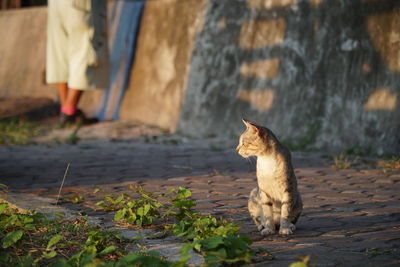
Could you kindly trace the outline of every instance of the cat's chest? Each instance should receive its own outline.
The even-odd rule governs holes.
[[[279,166],[278,162],[276,158],[271,156],[265,156],[263,157],[258,157],[257,162],[257,177],[262,178],[268,179],[272,178],[271,179],[275,177]]]
[[[258,158],[257,165],[257,178],[259,187],[265,192],[275,199],[280,199],[282,190],[282,182],[279,176],[279,162],[273,157],[264,157]]]

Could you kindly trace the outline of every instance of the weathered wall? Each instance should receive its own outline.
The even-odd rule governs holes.
[[[192,135],[202,136],[212,133],[227,136],[238,136],[243,129],[240,119],[246,117],[269,127],[282,139],[300,148],[315,147],[333,149],[357,147],[379,153],[400,153],[400,107],[399,103],[400,85],[400,0],[342,0],[338,1],[318,0],[165,0],[160,1],[147,1],[141,27],[134,67],[132,71],[129,89],[124,98],[119,118],[124,120],[135,119]],[[45,68],[46,22],[46,8],[31,8],[27,9],[0,12],[0,35],[2,39],[0,49],[0,97],[27,96],[56,98],[55,88],[43,84],[43,72]],[[102,96],[100,91],[94,95],[86,94],[81,104],[89,112],[96,112]]]
[[[269,127],[282,139],[301,148],[313,147],[333,149],[356,147],[378,153],[400,153],[400,107],[399,103],[400,83],[399,75],[400,67],[400,1],[389,0],[373,1],[350,0],[334,1],[312,0],[308,1],[286,0],[210,0],[203,29],[197,37],[192,57],[187,88],[178,128],[181,132],[197,136],[212,133],[229,136],[240,134],[243,128],[240,118],[244,117]]]
[[[164,0],[162,1],[147,1],[144,12],[137,46],[135,63],[132,72],[129,88],[124,97],[120,113],[120,120],[137,120],[157,125],[171,130],[175,130],[179,116],[182,99],[187,80],[191,55],[196,34],[202,27],[207,0]]]
[[[45,85],[45,58],[46,36],[46,17],[47,15],[46,8],[29,8],[27,9],[9,10],[0,12],[0,35],[1,39],[0,52],[0,97],[19,96],[34,96],[47,97],[55,99],[56,95],[55,90],[51,90],[50,87]]]

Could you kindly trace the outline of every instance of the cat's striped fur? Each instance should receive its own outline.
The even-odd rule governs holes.
[[[256,224],[262,235],[273,234],[279,226],[279,234],[285,235],[292,234],[295,229],[295,225],[302,211],[302,200],[297,187],[297,180],[291,162],[291,155],[288,149],[280,143],[274,134],[268,129],[251,122],[243,119],[243,121],[247,128],[244,133],[240,136],[239,143],[236,150],[242,157],[246,158],[253,156],[257,156],[257,176],[258,186],[251,191],[248,204],[250,214]]]

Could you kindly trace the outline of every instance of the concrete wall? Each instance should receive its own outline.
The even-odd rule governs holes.
[[[34,96],[47,97],[55,99],[57,93],[49,87],[45,85],[45,60],[46,38],[46,8],[28,8],[24,9],[0,11],[0,34],[1,38],[0,53],[0,97],[21,96]]]
[[[187,81],[195,37],[202,28],[207,0],[164,0],[162,1],[147,1],[144,12],[137,46],[135,62],[131,75],[130,85],[124,97],[120,113],[120,120],[137,120],[156,125],[174,131],[180,114],[181,104]]]
[[[180,132],[199,136],[211,133],[228,136],[239,135],[244,128],[239,118],[244,117],[271,128],[281,139],[299,148],[344,149],[354,147],[377,153],[400,153],[400,107],[399,103],[400,83],[400,27],[400,2],[391,0],[371,1],[351,0],[345,1],[247,0],[210,0],[207,10],[204,27],[197,37],[192,56],[189,78],[178,127]]]
[[[191,135],[202,136],[212,133],[224,136],[237,136],[243,131],[242,116],[271,128],[283,140],[299,148],[345,149],[355,147],[377,153],[400,153],[400,107],[399,103],[400,85],[400,0],[343,0],[337,1],[313,0],[164,0],[160,1],[147,1],[142,22],[134,66],[132,70],[129,88],[124,97],[120,113],[121,120],[138,120]],[[45,7],[0,12],[0,35],[2,39],[0,49],[0,97],[21,96],[44,96],[56,99],[55,88],[44,85],[43,81],[45,41],[46,13]],[[101,95],[100,91],[97,96],[86,95],[82,103],[88,109],[95,110],[100,103]]]

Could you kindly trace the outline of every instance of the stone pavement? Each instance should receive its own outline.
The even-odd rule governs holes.
[[[207,140],[194,140],[170,137],[165,139],[151,138],[124,140],[99,140],[85,141],[76,145],[41,145],[0,147],[0,183],[6,184],[10,188],[14,200],[23,199],[32,200],[42,197],[50,199],[54,202],[67,164],[71,163],[63,190],[62,196],[85,195],[85,200],[81,205],[63,204],[62,208],[74,211],[84,210],[91,216],[100,218],[108,216],[95,209],[95,203],[106,193],[128,192],[130,184],[143,186],[146,191],[164,192],[169,189],[184,186],[192,190],[194,199],[198,202],[197,208],[203,212],[234,219],[241,227],[241,232],[250,236],[254,241],[253,246],[268,249],[274,254],[274,259],[253,264],[257,266],[286,266],[295,261],[297,256],[311,256],[311,260],[318,266],[400,266],[400,175],[398,171],[384,172],[380,169],[366,165],[354,169],[338,170],[331,167],[331,162],[320,153],[293,153],[294,164],[304,202],[304,212],[297,225],[297,230],[293,236],[283,237],[276,235],[264,238],[259,235],[247,212],[247,200],[249,191],[256,186],[255,161],[247,161],[237,155],[234,149],[234,142],[211,142]],[[101,193],[93,194],[93,188],[99,188]]]

